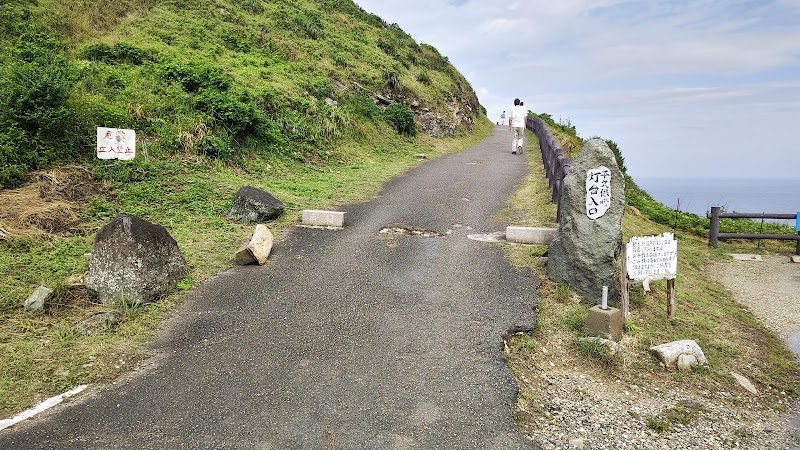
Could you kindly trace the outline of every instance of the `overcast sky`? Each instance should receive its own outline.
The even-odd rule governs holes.
[[[514,97],[522,99],[529,110],[551,114],[557,120],[573,122],[582,138],[600,136],[618,142],[632,176],[786,178],[800,178],[800,151],[797,136],[800,125],[800,0],[543,0],[515,1],[465,0],[356,0],[357,5],[391,23],[396,23],[419,42],[434,45],[469,80],[493,122],[499,121],[502,110],[510,111]]]

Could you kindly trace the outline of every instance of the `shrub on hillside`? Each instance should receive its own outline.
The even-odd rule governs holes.
[[[104,62],[109,64],[126,63],[134,65],[139,65],[146,61],[151,61],[155,59],[152,53],[125,42],[116,42],[113,46],[103,43],[90,44],[81,51],[83,57],[90,60]]]
[[[384,118],[399,134],[411,136],[416,136],[416,129],[413,112],[407,107],[399,103],[395,103],[386,107],[386,108],[383,112]]]
[[[3,69],[0,78],[0,168],[0,186],[12,186],[20,183],[25,172],[43,167],[54,161],[75,157],[86,140],[78,115],[70,103],[70,95],[77,78],[75,69],[58,51],[60,46],[55,42],[41,35],[22,36],[19,43],[12,49],[10,58],[2,63]]]
[[[215,88],[221,91],[229,89],[233,83],[231,78],[216,67],[204,62],[191,62],[187,64],[173,63],[167,63],[160,68],[161,74],[166,80],[178,82],[186,92],[193,93],[197,92],[202,88]]]
[[[30,23],[30,19],[29,0],[4,0],[0,5],[0,40],[10,39],[28,30]]]
[[[199,91],[194,100],[196,108],[212,117],[216,123],[224,128],[234,135],[240,135],[244,133],[257,134],[261,125],[266,122],[266,117],[248,101],[247,95],[237,99],[230,95],[211,88],[204,88]]]

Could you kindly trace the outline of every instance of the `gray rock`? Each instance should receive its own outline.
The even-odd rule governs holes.
[[[249,223],[269,221],[278,217],[284,212],[284,204],[267,192],[257,188],[249,186],[244,186],[239,189],[234,196],[233,200],[233,204],[229,214],[232,219]]]
[[[78,323],[72,327],[72,331],[88,335],[95,335],[112,329],[122,322],[123,317],[121,313],[117,311],[101,311],[88,314]]]
[[[380,94],[375,94],[375,97],[377,104],[384,105],[389,105],[393,103],[395,103],[391,99]]]
[[[599,303],[604,285],[609,287],[609,300],[613,303],[618,296],[615,278],[616,258],[620,251],[622,243],[622,235],[621,224],[625,206],[625,185],[624,178],[616,163],[614,155],[605,142],[599,139],[592,139],[585,144],[579,156],[572,165],[569,175],[565,178],[560,202],[561,216],[558,234],[549,247],[547,269],[549,277],[555,282],[567,284],[575,292],[591,301]],[[601,166],[607,167],[611,173],[611,196],[609,208],[600,218],[590,219],[587,214],[586,195],[586,183],[587,171]]]
[[[86,287],[95,293],[103,303],[122,302],[137,304],[155,301],[165,292],[175,287],[177,283],[187,272],[185,259],[176,242],[163,226],[151,223],[134,216],[121,214],[99,230],[95,238],[89,264],[89,270],[85,280]]]
[[[41,285],[27,298],[24,304],[25,311],[35,311],[39,310],[43,308],[46,300],[52,295],[53,289],[48,288],[45,286]]]

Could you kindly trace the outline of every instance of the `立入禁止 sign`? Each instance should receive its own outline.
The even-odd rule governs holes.
[[[109,128],[105,127],[97,127],[97,158],[106,160],[110,159],[131,160],[135,157],[136,147],[136,134],[134,130],[130,129]]]

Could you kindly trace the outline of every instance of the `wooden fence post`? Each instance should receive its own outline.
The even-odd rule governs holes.
[[[624,241],[623,243],[621,255],[622,259],[621,263],[620,284],[620,307],[623,319],[624,320],[628,320],[629,310],[629,286],[627,274],[626,247]]]
[[[720,222],[720,207],[711,207],[710,227],[709,234],[709,245],[717,249],[718,243],[719,230]]]
[[[667,279],[667,315],[669,319],[673,319],[675,315],[675,279]]]

